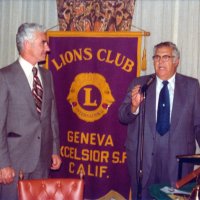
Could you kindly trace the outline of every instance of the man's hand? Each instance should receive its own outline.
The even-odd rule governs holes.
[[[2,173],[0,169],[0,183],[4,182],[2,180]]]
[[[142,94],[140,92],[141,87],[140,85],[136,85],[133,89],[131,93],[131,98],[132,102],[131,111],[133,113],[135,113],[137,109],[138,109],[140,104],[143,100],[144,98]]]
[[[62,162],[60,156],[55,154],[53,154],[52,157],[52,164],[51,168],[52,170],[56,170],[60,168]]]
[[[15,172],[13,168],[9,167],[5,167],[5,168],[0,169],[0,173],[1,171],[0,176],[0,183],[7,184],[11,183],[14,179],[15,175]]]

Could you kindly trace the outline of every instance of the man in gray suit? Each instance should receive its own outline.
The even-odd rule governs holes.
[[[19,171],[23,170],[25,179],[47,178],[50,169],[55,170],[59,169],[61,164],[61,159],[59,153],[59,133],[53,82],[51,72],[41,67],[39,67],[38,62],[45,61],[46,54],[50,51],[47,41],[46,34],[42,26],[34,23],[23,23],[18,29],[16,37],[17,48],[20,55],[18,60],[8,66],[0,69],[0,153],[0,179],[1,183],[0,188],[0,200],[17,200],[17,183]],[[33,95],[34,84],[32,68],[37,68],[39,81],[41,83],[42,97],[40,108],[37,107]]]
[[[125,144],[127,153],[127,159],[129,172],[131,180],[132,199],[136,199],[141,198],[145,200],[151,199],[148,189],[151,184],[160,183],[167,183],[173,185],[177,180],[178,168],[178,164],[176,159],[176,155],[185,154],[194,154],[196,146],[195,143],[195,139],[200,143],[200,88],[198,80],[193,78],[182,75],[177,72],[180,56],[179,50],[177,49],[176,45],[171,42],[163,42],[154,46],[154,54],[153,58],[154,64],[155,74],[148,76],[139,77],[134,79],[130,85],[128,92],[122,104],[119,109],[119,118],[122,123],[128,125],[128,132]],[[159,101],[159,96],[162,86],[163,81],[168,81],[167,85],[169,104],[169,116],[165,131],[160,131],[158,120],[159,111],[158,107]],[[183,164],[183,176],[187,174],[193,170],[193,164]],[[144,135],[142,147],[142,151],[138,149],[138,143],[142,133],[140,130],[144,127]],[[138,180],[140,184],[141,178],[142,180],[141,192],[138,186]],[[141,118],[141,110],[145,111],[143,120]],[[145,126],[141,127],[141,120]],[[138,155],[142,152],[143,157]],[[162,107],[167,106],[164,103]],[[139,174],[139,169],[142,169]]]

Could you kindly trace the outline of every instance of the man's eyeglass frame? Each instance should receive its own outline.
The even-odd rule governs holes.
[[[161,60],[164,62],[168,62],[170,59],[176,57],[174,56],[165,55],[163,56],[155,55],[152,57],[155,62],[159,62]]]

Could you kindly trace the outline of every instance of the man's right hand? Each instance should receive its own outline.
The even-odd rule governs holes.
[[[131,93],[131,98],[132,102],[131,111],[133,113],[135,113],[138,108],[140,104],[143,100],[144,98],[140,91],[141,87],[140,85],[136,85],[133,89]]]
[[[13,168],[9,167],[4,167],[6,168],[1,168],[0,171],[0,183],[7,184],[11,183],[14,179],[15,175],[15,172]]]

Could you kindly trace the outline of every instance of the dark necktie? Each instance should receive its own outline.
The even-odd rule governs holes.
[[[33,67],[32,71],[33,73],[33,87],[32,92],[35,102],[36,108],[38,113],[41,114],[42,102],[43,89],[40,81],[37,74],[38,71],[36,67]]]
[[[168,81],[163,81],[163,86],[160,92],[158,106],[157,117],[157,121],[156,128],[157,132],[161,135],[164,135],[168,130],[169,132],[170,124],[170,106],[169,93],[167,85],[168,85]]]

